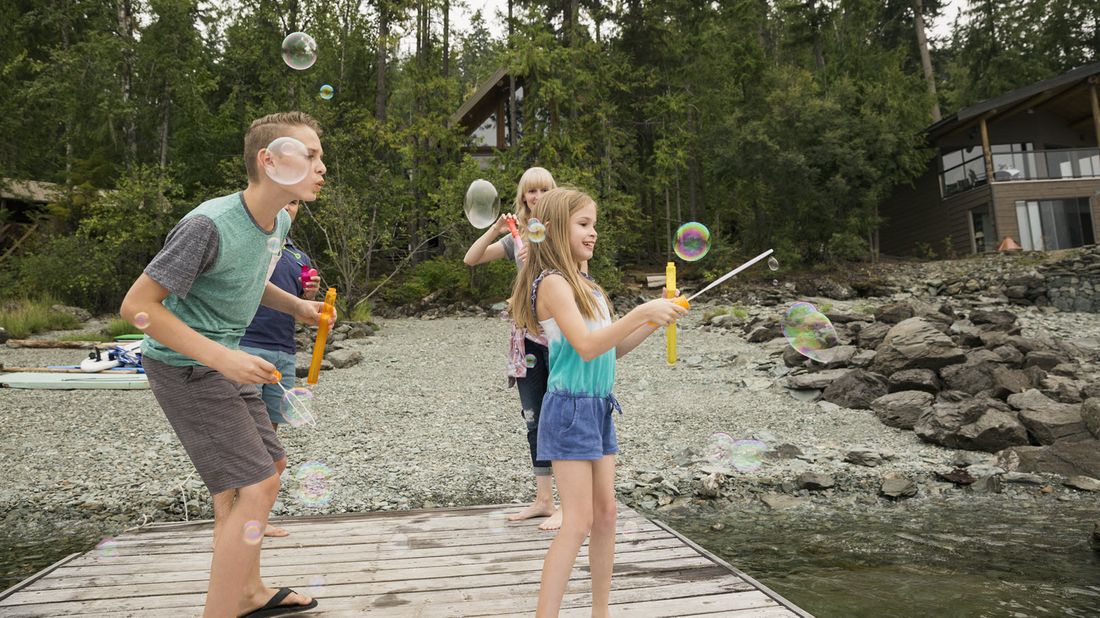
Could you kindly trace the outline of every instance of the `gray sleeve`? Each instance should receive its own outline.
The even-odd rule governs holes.
[[[150,262],[144,271],[148,276],[180,298],[186,298],[191,286],[197,277],[211,268],[217,260],[219,245],[219,238],[216,226],[208,217],[197,215],[179,222],[168,235],[163,248]]]
[[[511,234],[508,234],[499,241],[504,249],[506,257],[511,261],[515,261],[515,244],[514,239]]]

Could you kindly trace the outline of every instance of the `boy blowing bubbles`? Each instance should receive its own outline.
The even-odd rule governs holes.
[[[274,365],[238,349],[238,342],[261,304],[312,325],[319,324],[323,304],[293,296],[268,281],[279,254],[291,222],[284,207],[292,200],[314,201],[325,180],[318,122],[302,112],[271,114],[253,122],[244,137],[248,185],[244,191],[206,201],[186,215],[169,234],[163,247],[128,291],[120,309],[122,317],[145,330],[143,361],[151,389],[214,500],[228,513],[217,529],[204,616],[266,616],[293,613],[317,606],[315,600],[286,588],[267,588],[259,578],[260,538],[278,491],[286,457],[255,385],[274,381]],[[273,139],[285,136],[299,140],[308,148],[310,168],[305,178],[294,185],[281,185],[268,178],[262,169],[272,161],[266,147]]]

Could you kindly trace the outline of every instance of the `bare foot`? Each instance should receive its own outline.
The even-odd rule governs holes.
[[[289,535],[289,532],[283,528],[274,526],[268,523],[264,531],[264,537],[285,537]]]
[[[518,521],[538,517],[544,517],[552,515],[555,511],[553,505],[544,503],[537,502],[530,505],[519,512],[507,516],[507,521]]]
[[[552,515],[548,519],[538,526],[539,530],[551,531],[560,529],[562,524],[562,513],[560,509],[556,509]]]
[[[297,606],[309,606],[313,603],[313,599],[306,595],[292,591],[288,588],[281,589],[265,588],[258,594],[249,596],[242,600],[238,608],[237,616],[243,616],[264,606],[280,595],[285,597],[276,602],[279,608],[289,608]],[[289,594],[284,594],[284,589]]]

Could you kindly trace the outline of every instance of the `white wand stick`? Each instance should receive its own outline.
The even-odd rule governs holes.
[[[708,290],[716,286],[751,266],[757,262],[771,255],[775,250],[769,249],[755,257],[717,279],[698,292],[694,294],[687,299],[689,302]]]

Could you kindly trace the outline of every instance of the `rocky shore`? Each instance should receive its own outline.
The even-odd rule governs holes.
[[[1011,302],[1005,283],[1040,267],[1026,258],[997,257],[920,265],[892,265],[890,272],[843,278],[805,278],[757,286],[735,285],[696,307],[680,324],[680,364],[667,367],[659,335],[620,361],[617,391],[626,413],[616,419],[622,452],[616,487],[621,499],[642,509],[792,509],[969,497],[974,494],[1018,500],[1100,504],[1097,409],[1100,314],[1064,312],[1052,304]],[[508,328],[489,307],[420,307],[420,316],[380,320],[377,335],[369,325],[347,325],[335,335],[337,369],[324,372],[315,393],[316,427],[279,430],[291,460],[274,513],[285,515],[527,501],[534,491],[516,392],[505,387],[502,363]],[[23,529],[94,521],[107,531],[141,523],[210,516],[209,499],[149,391],[34,391],[0,390],[0,461],[7,482],[0,486],[0,512],[11,535]],[[777,329],[787,303],[807,299],[832,318],[843,346],[827,365],[809,362],[791,351]],[[44,365],[79,360],[77,351],[0,348],[4,365]],[[716,435],[761,445],[757,458],[734,465],[713,454]],[[295,475],[305,463],[324,472],[325,500],[310,499]],[[625,308],[638,300],[628,295],[617,300]],[[944,294],[961,280],[959,294]]]

